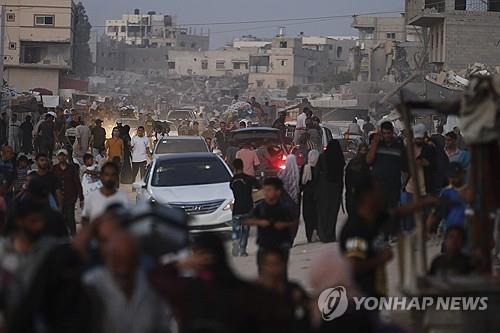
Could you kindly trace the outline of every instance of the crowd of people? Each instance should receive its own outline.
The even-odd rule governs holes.
[[[323,150],[319,122],[306,100],[300,104],[294,140],[300,154],[288,154],[284,167],[270,173],[268,142],[256,147],[246,143],[237,148],[230,139],[230,131],[248,126],[245,122],[221,123],[210,122],[202,132],[196,124],[185,124],[181,134],[203,136],[211,148],[218,148],[233,171],[230,186],[234,194],[232,230],[232,256],[248,256],[248,239],[251,227],[257,228],[257,278],[252,281],[243,280],[231,269],[223,241],[218,235],[202,234],[193,237],[186,255],[167,260],[149,257],[138,239],[123,222],[123,211],[132,208],[127,194],[120,190],[120,183],[132,183],[137,176],[144,177],[147,162],[151,157],[151,140],[145,127],[140,125],[132,138],[129,126],[118,123],[108,138],[99,118],[89,128],[84,121],[62,111],[46,113],[38,124],[22,124],[14,117],[8,121],[9,127],[0,126],[1,153],[0,166],[0,209],[2,228],[0,243],[0,332],[187,332],[202,331],[225,332],[320,332],[333,331],[376,332],[401,331],[380,321],[376,313],[349,312],[340,320],[326,322],[319,319],[316,298],[323,289],[341,284],[350,287],[353,295],[382,296],[388,294],[384,270],[393,255],[391,246],[401,232],[412,230],[416,226],[411,214],[418,210],[424,211],[428,233],[443,233],[442,252],[431,264],[429,274],[440,276],[472,274],[480,264],[467,247],[466,205],[467,176],[471,158],[458,129],[445,134],[441,126],[432,136],[421,123],[413,127],[415,162],[407,159],[408,140],[404,132],[397,136],[391,122],[382,122],[378,129],[367,120],[361,130],[368,139],[368,144],[361,144],[355,157],[346,161],[339,140],[331,140]],[[293,281],[288,274],[288,264],[302,216],[307,242],[339,243],[339,249],[327,246],[328,258],[310,269],[312,294]],[[280,113],[272,125],[285,135],[286,111]],[[346,210],[347,220],[341,229],[338,220],[340,209]],[[409,178],[409,163],[416,164],[417,180]],[[75,214],[81,208],[81,224],[78,229]],[[349,132],[359,131],[351,125]]]
[[[236,150],[235,159],[230,160],[236,173],[231,184],[238,209],[234,216],[233,233],[233,256],[245,255],[249,225],[258,226],[257,243],[261,249],[273,244],[288,253],[293,245],[299,221],[302,215],[308,242],[320,241],[326,243],[338,241],[345,256],[353,260],[355,279],[362,291],[369,295],[385,295],[384,274],[379,273],[392,258],[392,246],[400,233],[415,230],[413,212],[421,210],[430,237],[434,235],[443,236],[442,253],[433,263],[430,273],[443,275],[465,273],[464,267],[480,269],[475,259],[468,256],[471,252],[466,241],[468,232],[465,213],[467,205],[467,177],[470,167],[470,155],[457,127],[445,134],[442,126],[438,126],[436,134],[430,135],[424,124],[416,124],[412,130],[415,161],[407,161],[408,138],[403,131],[397,135],[392,122],[382,122],[378,129],[367,118],[362,128],[354,121],[348,132],[367,136],[368,144],[360,144],[356,156],[346,164],[339,140],[330,141],[324,150],[304,144],[308,138],[308,127],[303,128],[294,138],[299,145],[300,156],[305,156],[304,163],[300,164],[294,154],[288,155],[286,165],[275,177],[264,179],[264,192],[278,191],[280,199],[265,201],[252,209],[252,194],[259,188],[254,178],[260,168],[259,150],[246,143]],[[310,109],[304,107],[299,113],[300,122],[305,124],[314,117]],[[336,227],[341,206],[346,211],[348,218],[342,229]],[[411,177],[408,163],[414,163],[416,167],[416,180]],[[275,123],[283,124],[287,114],[280,113]],[[275,235],[268,241],[267,233]],[[413,200],[418,195],[418,201]]]
[[[27,116],[25,122],[17,127],[17,115],[13,114],[8,126],[0,125],[1,156],[0,163],[0,172],[6,183],[6,190],[1,198],[3,208],[0,212],[3,220],[8,214],[7,208],[28,196],[31,181],[36,178],[44,184],[51,207],[60,211],[65,222],[65,227],[72,236],[76,233],[75,211],[79,207],[84,213],[84,221],[89,207],[96,204],[92,194],[104,186],[99,178],[102,167],[106,162],[112,162],[117,166],[119,175],[119,184],[130,184],[139,176],[144,177],[146,162],[151,159],[151,139],[145,136],[145,126],[139,126],[132,138],[130,126],[118,121],[109,139],[100,119],[93,120],[91,127],[74,112],[68,112],[58,108],[53,112],[48,112],[40,116],[40,120],[35,124],[31,124],[31,116]]]

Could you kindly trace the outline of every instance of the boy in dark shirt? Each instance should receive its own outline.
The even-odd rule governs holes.
[[[383,197],[380,193],[381,189],[381,185],[370,177],[365,178],[357,184],[355,192],[355,198],[357,205],[354,210],[349,213],[348,219],[342,230],[340,240],[340,247],[343,254],[351,261],[353,269],[355,282],[366,296],[385,296],[387,290],[385,268],[386,264],[392,259],[393,255],[392,251],[384,241],[383,233],[384,227],[389,224],[392,218],[388,212],[383,209]]]
[[[257,189],[261,186],[255,178],[243,173],[243,161],[240,159],[235,159],[233,163],[234,175],[230,183],[230,187],[233,192],[234,200],[233,208],[232,235],[233,247],[232,252],[233,256],[248,256],[246,249],[250,225],[242,224],[243,220],[247,219],[253,208],[253,202],[252,193],[253,189]]]
[[[257,240],[257,244],[259,247],[259,252],[256,258],[259,258],[259,254],[263,249],[278,248],[282,249],[288,258],[288,254],[293,242],[293,236],[292,232],[299,222],[293,216],[292,210],[282,199],[283,187],[283,183],[278,177],[270,177],[265,180],[263,185],[264,195],[264,201],[258,204],[254,209],[250,218],[245,223],[249,225],[255,225],[258,227]],[[260,264],[258,261],[259,270],[260,272]]]
[[[401,206],[388,211],[384,206],[384,195],[385,187],[375,178],[369,176],[360,180],[357,184],[354,191],[355,209],[350,212],[347,221],[342,230],[340,240],[340,247],[343,254],[351,263],[355,281],[364,295],[377,297],[386,296],[387,290],[385,267],[393,256],[392,250],[384,240],[384,232],[393,228],[398,222],[401,217],[408,216],[428,206],[435,204],[437,200],[431,197],[424,198],[417,202]]]
[[[455,226],[453,226],[447,229],[444,241],[444,253],[436,257],[432,262],[429,274],[431,275],[443,277],[463,275],[471,274],[472,270],[471,259],[465,254],[462,251],[464,245],[465,235],[465,229]]]

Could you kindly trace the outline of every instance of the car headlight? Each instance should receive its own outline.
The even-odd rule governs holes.
[[[223,209],[225,211],[231,210],[233,206],[234,202],[234,200],[230,201]]]

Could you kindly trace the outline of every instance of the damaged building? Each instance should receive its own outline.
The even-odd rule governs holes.
[[[279,89],[284,90],[292,86],[300,86],[320,82],[322,77],[327,73],[337,73],[341,71],[348,70],[352,67],[351,52],[355,41],[347,40],[341,41],[326,37],[309,37],[302,34],[297,37],[288,37],[282,33],[273,39],[271,45],[265,49],[251,55],[249,62],[249,87],[254,88]]]
[[[359,39],[354,50],[355,64],[355,75],[359,81],[378,81],[385,80],[391,82],[400,82],[407,78],[419,65],[425,53],[423,47],[420,27],[408,26],[404,15],[396,17],[380,17],[354,16],[352,26],[359,31]]]
[[[486,64],[490,66],[500,66],[500,49],[499,45],[500,27],[500,2],[496,0],[406,0],[405,6],[408,24],[418,26],[429,30],[429,61],[435,66],[434,71],[461,69],[465,68],[470,64],[477,62]]]

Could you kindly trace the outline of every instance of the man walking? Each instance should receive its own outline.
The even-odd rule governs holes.
[[[221,121],[219,125],[220,127],[219,131],[216,132],[215,135],[216,144],[217,148],[221,151],[223,156],[226,156],[226,152],[228,141],[229,130],[227,128],[227,123],[223,121]]]
[[[205,131],[202,132],[201,136],[205,139],[209,139],[213,140],[215,136],[215,123],[214,121],[210,121]]]
[[[117,187],[119,183],[119,168],[114,162],[106,162],[101,169],[100,177],[102,185],[100,189],[90,193],[82,211],[82,224],[86,224],[103,214],[110,205],[114,205],[116,204],[121,205],[125,208],[129,206],[129,201],[126,194],[117,190]]]
[[[55,113],[51,112],[47,112],[45,116],[45,120],[39,125],[36,132],[38,137],[37,143],[39,144],[39,152],[47,155],[48,158],[51,162],[54,148],[55,144],[55,126],[54,121],[55,117]]]
[[[79,169],[72,163],[68,163],[68,151],[64,149],[60,149],[57,153],[57,156],[59,163],[54,166],[53,171],[58,178],[60,182],[62,197],[62,199],[59,205],[62,209],[61,210],[65,220],[66,224],[72,235],[76,234],[75,209],[76,200],[80,199],[80,207],[83,208],[84,202],[83,192],[79,175]]]
[[[243,164],[243,170],[245,174],[250,176],[255,177],[255,168],[261,165],[258,157],[255,151],[254,151],[249,143],[244,143],[241,148],[236,154],[236,159],[241,159]]]
[[[436,129],[436,133],[431,136],[431,140],[436,144],[437,148],[443,150],[445,146],[445,138],[443,132],[444,132],[444,128],[443,125],[439,125]]]
[[[55,130],[56,144],[60,147],[64,147],[65,143],[66,145],[66,140],[65,135],[67,126],[65,117],[64,112],[61,108],[57,108],[56,113],[56,117],[54,125],[55,125]]]
[[[285,121],[287,116],[287,112],[285,111],[280,111],[278,115],[278,118],[273,121],[272,127],[278,129],[280,134],[281,138],[284,139],[286,135],[286,126]]]
[[[93,322],[94,326],[90,331],[103,332],[125,332],[132,333],[155,332],[171,332],[171,311],[161,299],[156,291],[150,285],[146,273],[140,265],[140,250],[136,239],[132,235],[119,230],[112,235],[105,253],[105,265],[89,271],[84,277],[84,282],[94,293],[97,297],[95,301],[95,307],[104,309],[98,313],[98,319]]]
[[[84,122],[80,120],[80,124],[76,128],[76,140],[73,146],[73,157],[77,160],[80,165],[83,165],[83,156],[88,152],[89,148],[90,140],[91,136],[91,132],[88,126],[86,126]]]
[[[294,135],[294,141],[297,145],[302,135],[303,134],[307,132],[306,121],[308,119],[308,115],[310,111],[307,107],[305,107],[302,112],[298,115]]]
[[[102,126],[103,121],[101,119],[97,119],[96,121],[95,119],[95,125],[92,129],[91,131],[92,153],[95,159],[99,154],[99,152],[104,150],[105,148],[106,135],[106,131]]]
[[[405,149],[401,141],[396,138],[394,134],[394,129],[391,122],[383,122],[381,125],[381,132],[374,135],[373,140],[367,155],[367,163],[372,166],[372,175],[378,180],[385,190],[386,208],[395,208],[398,204],[400,200],[400,192],[402,187],[401,178],[402,172],[405,172],[407,166]]]
[[[27,117],[26,115],[25,121],[21,124],[20,128],[22,132],[22,138],[21,151],[25,154],[31,154],[33,151],[33,129],[32,118],[29,114]]]
[[[252,193],[253,189],[257,189],[261,186],[255,178],[244,173],[243,168],[243,161],[240,159],[235,159],[233,163],[234,175],[230,183],[230,187],[233,192],[234,199],[234,203],[232,212],[233,216],[232,235],[233,246],[232,251],[233,256],[248,256],[246,251],[247,241],[248,243],[249,226],[244,224],[243,221],[248,218],[253,208],[253,202]]]
[[[151,155],[149,145],[149,139],[145,135],[145,130],[143,126],[139,126],[137,130],[137,135],[133,137],[131,141],[132,157],[132,180],[135,181],[138,173],[140,170],[140,176],[142,180],[144,178],[148,157],[152,156]]]
[[[449,132],[445,135],[445,152],[448,157],[450,163],[453,162],[457,162],[461,164],[462,168],[466,170],[469,166],[470,162],[470,155],[468,151],[460,149],[458,142],[458,135],[453,131]]]
[[[47,190],[50,194],[49,201],[52,207],[56,207],[62,209],[61,203],[63,202],[63,198],[59,179],[54,172],[50,170],[50,163],[49,159],[47,155],[43,153],[39,153],[35,158],[37,169],[35,177],[38,178],[40,183],[43,184],[43,188]]]
[[[363,293],[368,296],[385,296],[387,291],[385,267],[392,258],[393,254],[392,249],[380,241],[383,225],[391,223],[392,217],[386,214],[381,198],[383,194],[381,185],[369,176],[356,184],[356,188],[354,198],[357,204],[353,211],[349,213],[348,220],[342,230],[340,238],[340,248],[345,257],[352,263],[354,281]]]
[[[375,126],[371,123],[371,120],[369,116],[367,116],[363,125],[363,131],[366,137],[368,138],[370,133],[376,130]]]
[[[11,117],[9,127],[8,139],[8,143],[16,153],[20,152],[21,150],[21,140],[22,132],[20,127],[21,123],[18,119],[17,114],[12,114]]]

